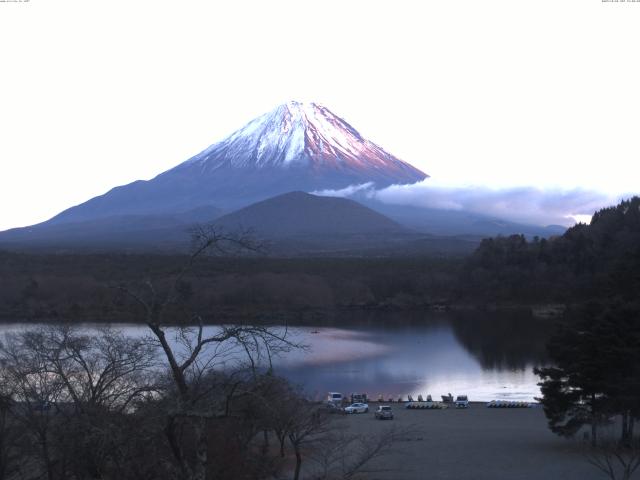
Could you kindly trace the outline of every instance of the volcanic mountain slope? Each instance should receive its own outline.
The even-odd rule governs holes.
[[[290,192],[251,205],[213,220],[220,213],[215,210],[200,209],[175,215],[122,215],[80,222],[42,225],[37,228],[16,229],[0,235],[0,248],[49,252],[95,252],[116,251],[162,253],[185,252],[190,246],[190,232],[195,223],[213,224],[217,231],[233,234],[251,232],[250,236],[260,243],[265,243],[264,254],[287,257],[300,255],[359,256],[392,256],[429,253],[441,255],[468,253],[474,249],[477,243],[461,239],[438,237],[418,233],[353,200],[341,198],[317,196],[301,192]]]
[[[250,229],[260,236],[271,238],[280,238],[309,235],[318,236],[372,235],[405,234],[411,232],[387,217],[366,207],[355,201],[342,198],[322,197],[300,192],[290,192],[254,204],[219,218],[214,224],[226,230]]]
[[[232,232],[250,230],[256,238],[266,240],[269,254],[280,256],[310,255],[385,256],[398,256],[425,253],[443,255],[470,253],[476,246],[477,242],[447,237],[436,237],[419,233],[405,227],[385,216],[353,200],[342,198],[318,196],[301,192],[291,192],[259,202],[217,219],[214,225],[219,229]]]
[[[195,224],[208,224],[223,213],[217,208],[202,207],[192,210],[164,215],[149,214],[145,215],[137,214],[117,215],[76,222],[62,223],[46,223],[30,227],[12,229],[0,233],[0,248],[19,249],[42,249],[46,251],[96,251],[109,250],[154,251],[173,250],[188,243],[190,231]]]
[[[296,190],[307,191],[344,188],[350,185],[372,182],[379,188],[393,184],[409,184],[423,180],[427,175],[362,137],[354,128],[326,108],[313,103],[289,102],[254,120],[222,141],[211,146],[194,157],[148,181],[138,181],[114,189],[57,215],[49,223],[75,222],[123,214],[165,214],[185,211],[204,206],[215,206],[229,211],[280,194]]]

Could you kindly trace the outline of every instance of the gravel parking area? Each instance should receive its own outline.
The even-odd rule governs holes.
[[[347,415],[345,421],[350,431],[365,435],[376,435],[384,432],[392,426],[399,430],[410,428],[411,432],[403,436],[394,446],[394,453],[377,460],[376,467],[384,467],[386,471],[372,474],[369,478],[382,480],[405,479],[421,479],[494,480],[498,479],[523,480],[585,480],[606,478],[585,460],[580,442],[560,438],[549,431],[542,408],[506,409],[486,408],[485,404],[471,404],[468,409],[422,410],[406,410],[402,404],[392,404],[395,416],[394,420],[383,421],[374,419],[373,412],[378,405],[371,402],[369,414]]]

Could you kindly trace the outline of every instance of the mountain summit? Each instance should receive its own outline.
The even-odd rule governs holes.
[[[113,189],[105,194],[63,212],[48,222],[53,223],[84,221],[117,215],[178,213],[206,206],[214,206],[229,210],[245,206],[251,203],[294,190],[307,191],[344,188],[350,185],[372,182],[379,188],[393,184],[409,184],[423,180],[427,175],[362,137],[353,127],[324,107],[313,103],[288,102],[255,119],[239,130],[186,161],[148,181],[138,181]]]
[[[347,179],[373,181],[380,187],[396,183],[404,184],[417,182],[427,177],[424,173],[391,155],[375,144],[365,139],[349,124],[326,108],[314,103],[290,102],[279,106],[270,112],[257,118],[219,143],[215,144],[178,167],[178,169],[195,169],[204,174],[213,173],[217,170],[226,168],[245,169],[264,169],[277,168],[287,170],[306,168],[316,178],[342,176],[342,184]]]

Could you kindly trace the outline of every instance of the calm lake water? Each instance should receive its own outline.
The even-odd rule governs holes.
[[[412,395],[415,399],[418,394],[431,394],[434,400],[447,393],[468,395],[470,400],[487,401],[494,399],[526,400],[531,401],[540,394],[536,376],[532,372],[533,367],[545,363],[544,344],[552,328],[549,323],[526,315],[487,313],[448,314],[419,313],[407,314],[361,314],[338,316],[314,326],[292,327],[291,331],[296,341],[308,345],[307,351],[295,351],[274,360],[276,372],[303,387],[307,394],[318,399],[325,398],[328,391],[350,392],[366,392],[372,399],[382,394],[385,398]],[[130,325],[113,325],[129,335],[140,336],[147,332],[144,326]],[[0,324],[0,334],[30,327],[24,323]],[[237,353],[227,352],[227,362]],[[86,323],[83,327],[90,330],[96,327]],[[212,331],[218,327],[205,327]]]

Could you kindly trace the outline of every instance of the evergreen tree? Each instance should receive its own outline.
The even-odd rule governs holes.
[[[622,415],[622,440],[627,442],[632,440],[634,420],[640,416],[640,318],[637,307],[631,305],[606,307],[597,303],[591,303],[576,312],[567,312],[566,322],[548,344],[549,354],[554,366],[536,369],[535,373],[541,377],[542,403],[552,431],[562,436],[572,436],[585,425],[591,425],[593,445],[597,443],[597,425],[612,415]]]

